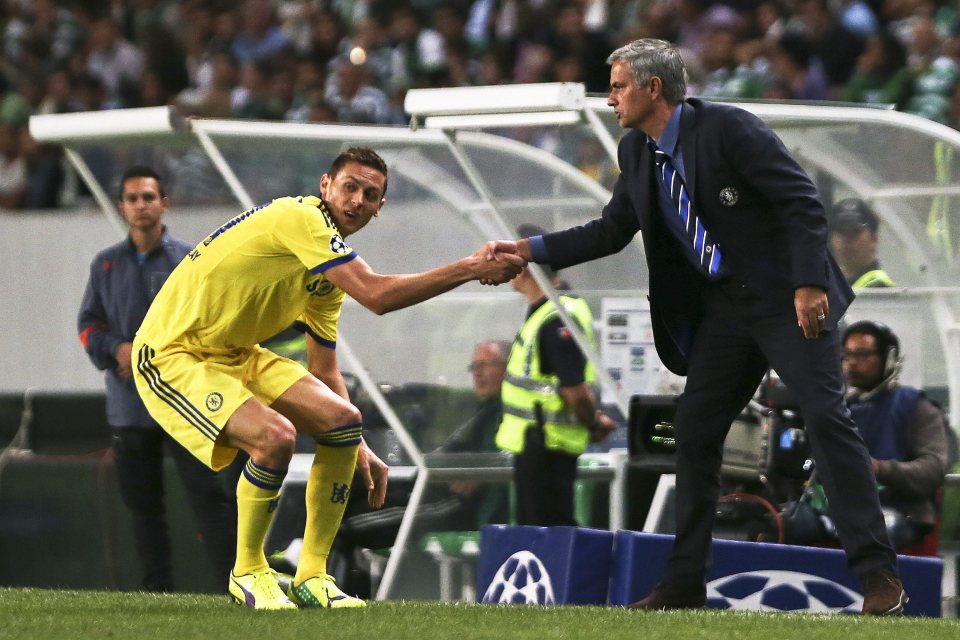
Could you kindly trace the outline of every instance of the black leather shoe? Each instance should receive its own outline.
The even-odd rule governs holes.
[[[646,597],[627,606],[628,609],[645,610],[667,610],[698,609],[706,606],[706,591],[704,586],[697,586],[682,587],[672,586],[658,586]]]
[[[908,599],[900,579],[892,573],[882,570],[876,570],[866,573],[863,578],[864,596],[862,611],[862,615],[881,616],[891,616],[902,615],[903,611]]]

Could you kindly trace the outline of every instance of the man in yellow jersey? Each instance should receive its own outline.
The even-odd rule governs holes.
[[[326,573],[327,557],[345,507],[355,466],[363,473],[371,506],[381,507],[386,489],[387,467],[363,442],[361,412],[351,404],[336,359],[337,323],[346,294],[378,315],[415,304],[475,279],[487,285],[507,282],[521,271],[526,262],[513,254],[489,261],[487,246],[456,262],[420,274],[380,275],[348,247],[344,239],[363,228],[383,208],[388,169],[381,157],[369,148],[351,148],[339,155],[320,181],[321,195],[280,198],[240,214],[211,233],[176,268],[148,311],[134,342],[132,357],[138,391],[155,419],[197,457],[216,471],[229,463],[240,448],[251,455],[237,486],[238,527],[236,563],[229,579],[229,591],[238,603],[257,609],[291,609],[297,607],[362,607],[366,603],[343,593]],[[300,562],[288,593],[284,594],[266,560],[263,545],[298,432],[314,437],[318,447],[306,488],[307,516]],[[261,347],[257,344],[295,322],[307,333],[308,370]]]

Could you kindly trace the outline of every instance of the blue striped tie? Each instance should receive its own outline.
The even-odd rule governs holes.
[[[658,169],[658,175],[662,183],[667,190],[685,228],[686,233],[693,246],[694,252],[704,270],[711,275],[716,275],[719,271],[722,256],[719,248],[713,241],[693,209],[681,177],[674,169],[669,156],[658,148],[655,152],[655,162]]]

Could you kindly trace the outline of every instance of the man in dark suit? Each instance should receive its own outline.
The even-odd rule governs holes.
[[[850,566],[864,581],[864,614],[900,614],[907,601],[885,529],[868,454],[844,404],[836,327],[853,296],[827,246],[827,219],[815,187],[775,134],[757,118],[742,109],[686,98],[685,70],[677,49],[661,40],[639,40],[615,50],[606,61],[612,65],[609,99],[621,126],[630,130],[619,144],[620,177],[601,217],[577,227],[524,240],[498,242],[495,251],[516,252],[527,259],[559,269],[619,252],[641,230],[650,274],[650,305],[657,351],[667,368],[688,378],[675,415],[677,486],[677,535],[665,575],[653,592],[630,607],[642,609],[698,608],[705,605],[705,580],[717,501],[722,446],[731,423],[751,397],[768,365],[774,368],[798,400],[831,507]]]

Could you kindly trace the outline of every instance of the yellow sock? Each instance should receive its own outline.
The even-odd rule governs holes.
[[[234,574],[239,576],[266,569],[268,565],[264,551],[265,538],[276,508],[282,483],[287,471],[272,469],[255,464],[251,458],[246,464],[237,485],[237,508],[238,514],[236,563],[234,569]]]
[[[336,428],[316,438],[317,448],[306,488],[306,522],[302,548],[294,583],[298,585],[306,580],[326,573],[326,562],[345,509],[349,495],[349,489],[355,468],[362,428],[362,422]]]

